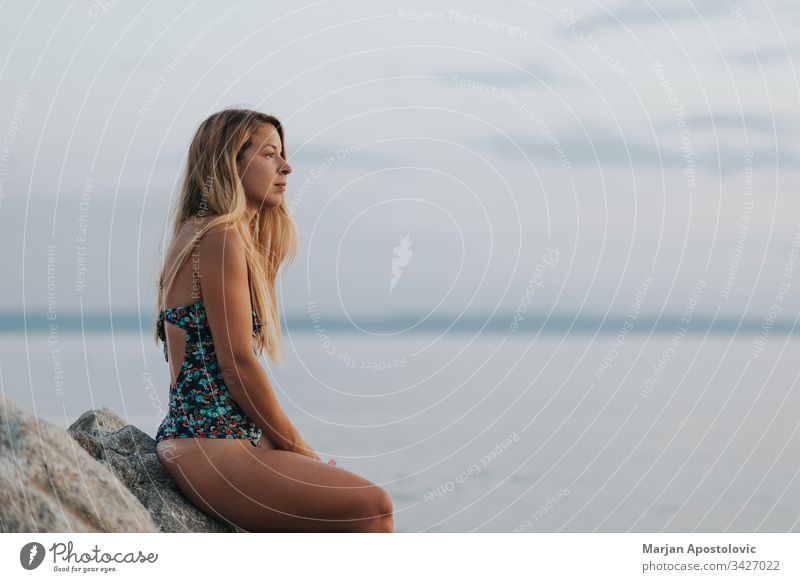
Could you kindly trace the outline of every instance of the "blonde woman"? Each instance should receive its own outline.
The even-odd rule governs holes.
[[[287,178],[292,170],[286,158],[283,127],[275,117],[247,109],[227,109],[209,116],[199,127],[189,148],[187,166],[172,230],[172,236],[159,277],[158,314],[154,337],[164,343],[164,354],[170,368],[169,409],[156,434],[158,457],[184,495],[204,512],[247,531],[329,531],[388,532],[393,530],[392,501],[383,488],[342,468],[324,463],[283,412],[257,354],[265,349],[272,360],[281,363],[281,333],[275,287],[277,272],[285,259],[290,263],[296,250],[296,231],[285,201]]]

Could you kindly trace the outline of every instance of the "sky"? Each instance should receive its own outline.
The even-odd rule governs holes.
[[[151,317],[155,303],[155,280],[192,132],[209,113],[233,105],[253,107],[283,120],[291,172],[286,195],[300,234],[299,254],[279,281],[282,313],[300,326],[312,326],[312,313],[352,329],[392,332],[429,321],[516,322],[523,328],[548,315],[574,320],[609,317],[698,317],[793,323],[799,312],[795,258],[800,250],[800,200],[796,193],[800,151],[792,137],[798,129],[797,31],[800,7],[796,2],[679,2],[440,2],[435,5],[376,2],[5,2],[0,9],[0,234],[5,281],[0,287],[1,310],[8,325],[45,325],[48,310],[65,317]]]

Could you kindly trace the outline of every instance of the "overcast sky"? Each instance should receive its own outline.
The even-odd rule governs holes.
[[[700,313],[762,320],[778,300],[782,320],[793,321],[799,309],[797,288],[781,293],[793,280],[800,225],[798,118],[797,40],[800,6],[796,2],[568,1],[558,5],[523,1],[396,4],[392,2],[122,2],[4,2],[0,11],[0,229],[5,277],[0,293],[4,311],[40,313],[53,301],[60,312],[151,313],[161,244],[193,131],[209,113],[230,105],[250,106],[278,116],[285,124],[292,173],[286,193],[301,235],[300,254],[281,281],[282,310],[304,317],[310,300],[326,317],[368,326],[370,319],[400,314],[412,318],[514,314],[522,303],[530,312],[626,316],[644,282],[652,280],[639,304],[642,314],[679,316],[691,305]]]

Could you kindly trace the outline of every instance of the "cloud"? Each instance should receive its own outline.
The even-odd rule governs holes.
[[[706,115],[693,115],[686,118],[687,126],[693,129],[705,128],[721,130],[729,129],[740,130],[745,129],[749,132],[758,132],[772,135],[777,133],[794,132],[796,125],[792,120],[781,117],[774,117],[767,115],[743,113],[713,113]]]
[[[795,59],[793,58],[800,54],[800,47],[791,47],[783,46],[747,52],[735,53],[729,53],[723,57],[725,61],[740,65],[756,67],[760,65],[766,65],[777,62],[781,62]]]
[[[454,73],[450,71],[442,75],[450,84],[455,74],[462,79],[471,79],[484,84],[501,88],[512,86],[521,86],[562,85],[567,82],[566,78],[557,74],[551,69],[539,63],[531,63],[527,65],[519,65],[523,70],[512,68],[502,71],[493,70],[473,71],[467,71],[460,73]]]
[[[528,134],[514,137],[515,144],[501,136],[480,143],[487,144],[499,155],[507,156],[518,154],[517,146],[535,163],[563,164],[556,150],[560,147],[571,166],[590,166],[597,165],[642,168],[684,169],[691,163],[697,172],[719,172],[723,174],[741,172],[744,164],[743,149],[721,144],[716,148],[693,148],[687,158],[680,148],[680,141],[661,135],[659,139],[660,150],[655,143],[613,132],[603,127],[586,126],[587,135],[573,129],[562,131],[554,129],[552,136],[537,138]],[[778,164],[780,168],[800,168],[800,157],[792,151],[783,147],[755,147],[759,165]]]
[[[685,3],[664,2],[656,6],[649,6],[645,3],[637,1],[621,4],[615,7],[607,7],[607,10],[600,10],[583,17],[579,16],[575,24],[584,30],[621,26],[623,24],[627,26],[633,26],[653,24],[662,24],[662,20],[667,23],[682,20],[695,20],[699,18],[714,17],[728,13],[730,9],[728,5],[722,2],[693,2]]]

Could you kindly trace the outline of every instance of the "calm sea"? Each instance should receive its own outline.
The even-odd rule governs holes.
[[[314,333],[286,334],[286,362],[281,368],[262,358],[281,402],[306,439],[322,456],[387,488],[395,503],[397,531],[467,532],[797,531],[800,506],[798,415],[798,340],[783,332],[760,335],[636,333],[619,340],[615,334],[411,333],[392,336],[330,332],[326,338]],[[54,339],[42,332],[0,334],[0,382],[3,394],[24,408],[65,428],[85,410],[107,406],[152,436],[167,407],[168,370],[160,347],[138,333],[62,332]]]

